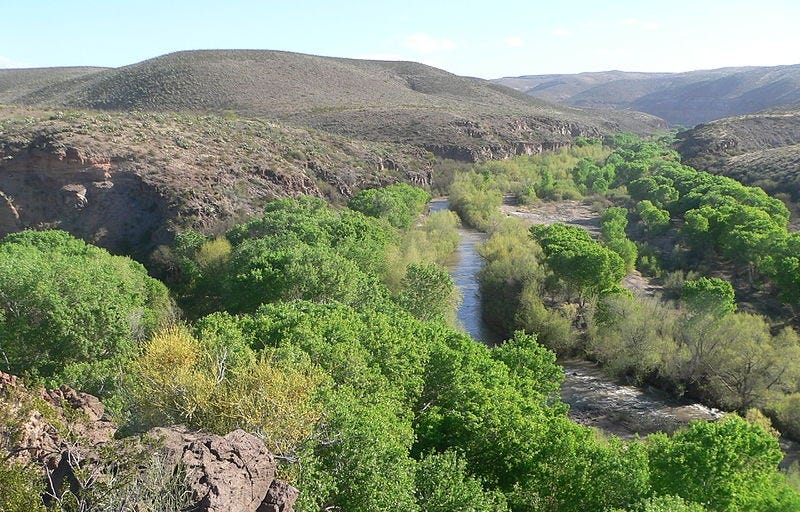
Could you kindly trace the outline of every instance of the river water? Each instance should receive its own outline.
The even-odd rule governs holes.
[[[474,229],[460,227],[459,232],[461,241],[457,250],[451,255],[446,264],[451,275],[462,296],[462,301],[457,312],[457,317],[464,331],[470,334],[473,339],[489,344],[495,344],[503,340],[484,322],[481,313],[481,301],[478,280],[478,273],[482,265],[482,261],[478,253],[478,246],[487,240],[487,235]],[[448,209],[449,204],[447,198],[438,198],[431,201],[429,207],[430,211],[434,212]]]
[[[595,427],[607,433],[627,439],[659,431],[671,432],[694,420],[715,420],[722,416],[723,412],[693,401],[678,399],[656,389],[635,387],[618,382],[606,375],[596,364],[581,360],[562,360],[558,362],[564,369],[565,377],[561,390],[561,399],[570,405],[569,417],[582,425]],[[457,251],[448,262],[447,266],[455,284],[461,292],[463,300],[457,312],[457,317],[463,328],[473,339],[491,345],[501,341],[488,325],[482,320],[478,276],[482,263],[477,247],[487,239],[485,234],[469,228],[460,228],[461,242]],[[794,461],[800,459],[800,444],[782,438],[781,445],[787,456],[782,465],[787,466]],[[433,199],[429,207],[432,212],[447,209],[449,205],[446,198]]]

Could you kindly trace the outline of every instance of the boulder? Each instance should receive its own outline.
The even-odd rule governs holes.
[[[65,451],[74,447],[75,440],[79,439],[84,452],[93,452],[95,448],[112,440],[118,428],[104,417],[104,407],[98,398],[65,386],[55,390],[40,390],[36,392],[27,389],[17,377],[0,372],[0,419],[5,418],[6,427],[15,430],[4,437],[8,445],[4,447],[9,453],[9,460],[25,463],[36,461],[51,469],[57,468]]]
[[[186,480],[196,506],[195,510],[202,512],[240,512],[271,511],[290,512],[299,492],[286,482],[275,479],[276,467],[274,458],[260,439],[242,430],[236,430],[224,436],[204,433],[191,432],[182,427],[171,427],[154,429],[148,434],[164,442],[165,462],[174,468],[180,465],[186,473]]]
[[[299,494],[298,490],[290,485],[286,481],[275,479],[272,484],[266,496],[261,505],[256,512],[292,512],[294,504]]]

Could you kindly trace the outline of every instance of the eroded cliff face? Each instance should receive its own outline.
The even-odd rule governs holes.
[[[175,232],[190,228],[213,234],[260,213],[267,202],[277,198],[310,195],[335,199],[348,197],[361,188],[405,181],[424,186],[431,182],[431,156],[422,149],[353,141],[254,120],[226,120],[218,117],[166,116],[153,114],[62,113],[22,110],[6,111],[0,107],[0,236],[24,229],[62,229],[113,252],[144,260],[158,245],[170,243]]]
[[[144,248],[169,241],[168,222],[171,212],[169,201],[153,184],[146,181],[133,163],[114,161],[109,157],[84,155],[76,147],[50,151],[32,148],[6,159],[0,169],[0,234],[5,234],[28,228],[43,228],[64,229],[94,244],[108,248],[119,253],[135,252],[136,248]]]
[[[576,122],[562,121],[544,117],[533,117],[505,119],[488,117],[480,120],[457,119],[452,121],[447,128],[453,132],[448,143],[436,142],[422,143],[423,147],[432,153],[443,158],[471,162],[510,158],[523,155],[531,156],[547,151],[555,151],[571,145],[575,137],[601,137],[605,134],[619,131],[613,126],[608,126],[604,132],[596,126],[584,125]],[[430,140],[441,140],[442,136],[438,138]]]

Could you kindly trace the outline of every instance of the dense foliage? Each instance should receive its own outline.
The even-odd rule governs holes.
[[[261,437],[280,457],[282,475],[302,490],[297,510],[395,511],[527,511],[796,510],[799,498],[777,471],[778,442],[760,427],[732,417],[718,424],[697,423],[673,436],[657,435],[644,440],[622,441],[571,422],[557,393],[564,375],[553,352],[539,344],[540,339],[565,350],[575,339],[574,321],[579,315],[598,332],[620,328],[611,304],[632,299],[617,289],[626,267],[622,256],[579,230],[560,225],[528,230],[517,222],[496,222],[497,230],[481,252],[487,260],[484,289],[507,295],[509,318],[542,335],[514,331],[503,345],[488,348],[449,326],[446,320],[455,300],[452,279],[437,265],[456,244],[454,218],[446,212],[432,215],[420,226],[401,232],[385,220],[348,209],[336,210],[311,197],[272,202],[262,217],[230,229],[223,237],[211,238],[190,231],[178,237],[171,253],[178,269],[172,283],[191,322],[155,328],[159,310],[155,309],[142,336],[104,348],[103,358],[126,361],[126,376],[112,397],[129,432],[177,422],[220,433],[241,427]],[[92,258],[114,261],[107,272],[94,275],[97,286],[128,290],[115,280],[140,268],[126,259],[116,259],[58,232],[10,236],[0,244],[0,252],[14,243],[14,255],[57,248],[72,265],[91,269]],[[35,486],[22,468],[1,465],[0,485],[16,484],[21,496],[10,495],[15,507],[38,507]],[[697,314],[696,326],[727,326],[717,335],[726,340],[739,331],[742,344],[750,338],[739,314],[704,316]],[[620,211],[607,214],[607,240],[621,240],[625,228]],[[543,292],[549,289],[578,300],[559,309]],[[608,296],[601,316],[586,315],[598,295]],[[141,276],[153,296],[168,305],[162,287]],[[92,295],[74,297],[77,307],[93,312]],[[717,297],[715,286],[697,286],[695,296]],[[71,364],[70,355],[51,350],[49,361]],[[46,339],[54,348],[69,338],[71,330]],[[759,384],[740,396],[749,400],[770,387]],[[0,288],[6,295],[16,288],[9,278]],[[737,364],[736,360],[718,355],[720,363]],[[105,320],[101,310],[88,322]],[[782,343],[794,344],[788,330]],[[55,371],[48,378],[68,380]],[[766,378],[772,366],[755,376]],[[402,263],[402,273],[388,268]],[[26,311],[40,314],[35,304]],[[93,384],[73,381],[86,389]]]
[[[588,296],[611,291],[618,285],[625,275],[626,271],[625,261],[615,252],[592,239],[585,229],[563,224],[537,225],[531,228],[531,235],[541,245],[547,264],[556,276],[578,292],[582,304]]]
[[[67,383],[86,390],[102,393],[116,387],[116,377],[136,352],[138,342],[147,337],[171,312],[171,303],[164,285],[149,277],[144,267],[128,258],[116,256],[59,231],[27,231],[7,236],[0,241],[0,365],[4,371],[45,379],[50,387]]]
[[[454,247],[452,240],[457,225],[445,214],[436,216],[416,231],[416,238],[401,233],[386,222],[349,209],[334,210],[319,198],[303,197],[276,201],[268,205],[262,217],[230,229],[222,239],[209,239],[190,231],[177,237],[175,252],[184,276],[179,282],[182,303],[191,316],[226,310],[232,313],[253,312],[263,303],[300,299],[323,302],[333,300],[359,308],[393,301],[411,307],[407,297],[412,294],[419,300],[437,300],[435,309],[416,312],[430,316],[447,317],[457,301],[452,281],[444,271],[425,264],[426,258],[441,259],[436,253],[449,253]],[[440,279],[436,286],[418,290],[418,273],[425,271],[429,276],[438,275]],[[447,301],[439,302],[440,297],[447,297]],[[428,246],[421,254],[419,247]]]
[[[538,334],[540,341],[560,353],[586,355],[604,364],[611,373],[641,382],[647,381],[680,394],[689,393],[723,408],[744,412],[753,407],[762,408],[784,432],[794,435],[800,431],[800,416],[791,412],[800,395],[800,339],[793,329],[753,314],[735,313],[737,294],[758,294],[779,286],[779,296],[789,303],[797,296],[796,267],[796,235],[786,233],[787,210],[781,202],[727,178],[712,176],[679,164],[676,154],[658,142],[647,142],[625,134],[607,140],[615,149],[601,162],[577,161],[571,175],[579,191],[589,194],[588,179],[602,168],[613,189],[595,204],[618,203],[601,211],[599,244],[583,229],[561,225],[533,226],[530,239],[514,219],[498,220],[487,228],[492,236],[480,251],[486,263],[480,277],[486,318],[510,333],[515,327]],[[652,275],[663,276],[662,263],[678,269],[667,276],[665,290],[680,303],[635,298],[615,285],[622,274],[607,272],[611,259],[600,257],[609,249],[621,257],[628,272],[635,266]],[[505,175],[484,173],[484,180],[491,185],[517,179],[513,168]],[[730,281],[717,277],[704,277],[696,271],[719,273],[724,268],[726,277],[740,275],[736,292]],[[658,249],[669,244],[671,253]],[[680,266],[695,269],[687,273]]]
[[[430,199],[430,194],[421,189],[404,183],[379,188],[363,190],[352,197],[348,202],[348,207],[353,210],[358,211],[370,216],[385,219],[393,226],[399,228],[409,228],[413,221],[417,219]]]

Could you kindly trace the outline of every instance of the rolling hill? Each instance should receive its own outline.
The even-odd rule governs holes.
[[[18,101],[41,89],[70,80],[78,81],[82,78],[86,78],[108,68],[90,67],[57,67],[51,68],[9,69],[0,69],[0,104]]]
[[[37,80],[38,76],[12,78],[13,72],[5,71],[4,102],[52,107],[108,110],[233,112],[242,116],[265,118],[367,140],[413,144],[444,157],[473,160],[536,152],[568,143],[575,135],[593,136],[625,130],[645,134],[664,127],[663,121],[642,113],[589,110],[552,104],[488,81],[458,76],[439,69],[412,62],[376,61],[334,58],[264,50],[210,50],[173,53],[121,68],[69,73],[62,72],[63,80]]]
[[[674,124],[690,127],[703,122],[730,116],[747,114],[800,101],[800,64],[787,66],[726,68],[678,73],[639,73],[616,71],[553,75],[535,75],[499,78],[495,82],[509,86],[538,98],[582,107],[628,109],[650,113]]]
[[[539,152],[569,144],[575,136],[597,136],[624,130],[646,133],[665,127],[665,122],[650,115],[632,112],[598,111],[554,105],[492,82],[458,76],[418,63],[340,59],[271,51],[232,50],[179,52],[120,68],[64,68],[0,71],[0,131],[0,235],[29,227],[58,227],[111,250],[144,259],[159,245],[168,243],[175,232],[189,228],[216,233],[236,221],[258,214],[267,200],[306,193],[340,201],[363,188],[402,181],[424,186],[431,183],[435,155],[469,161]]]

